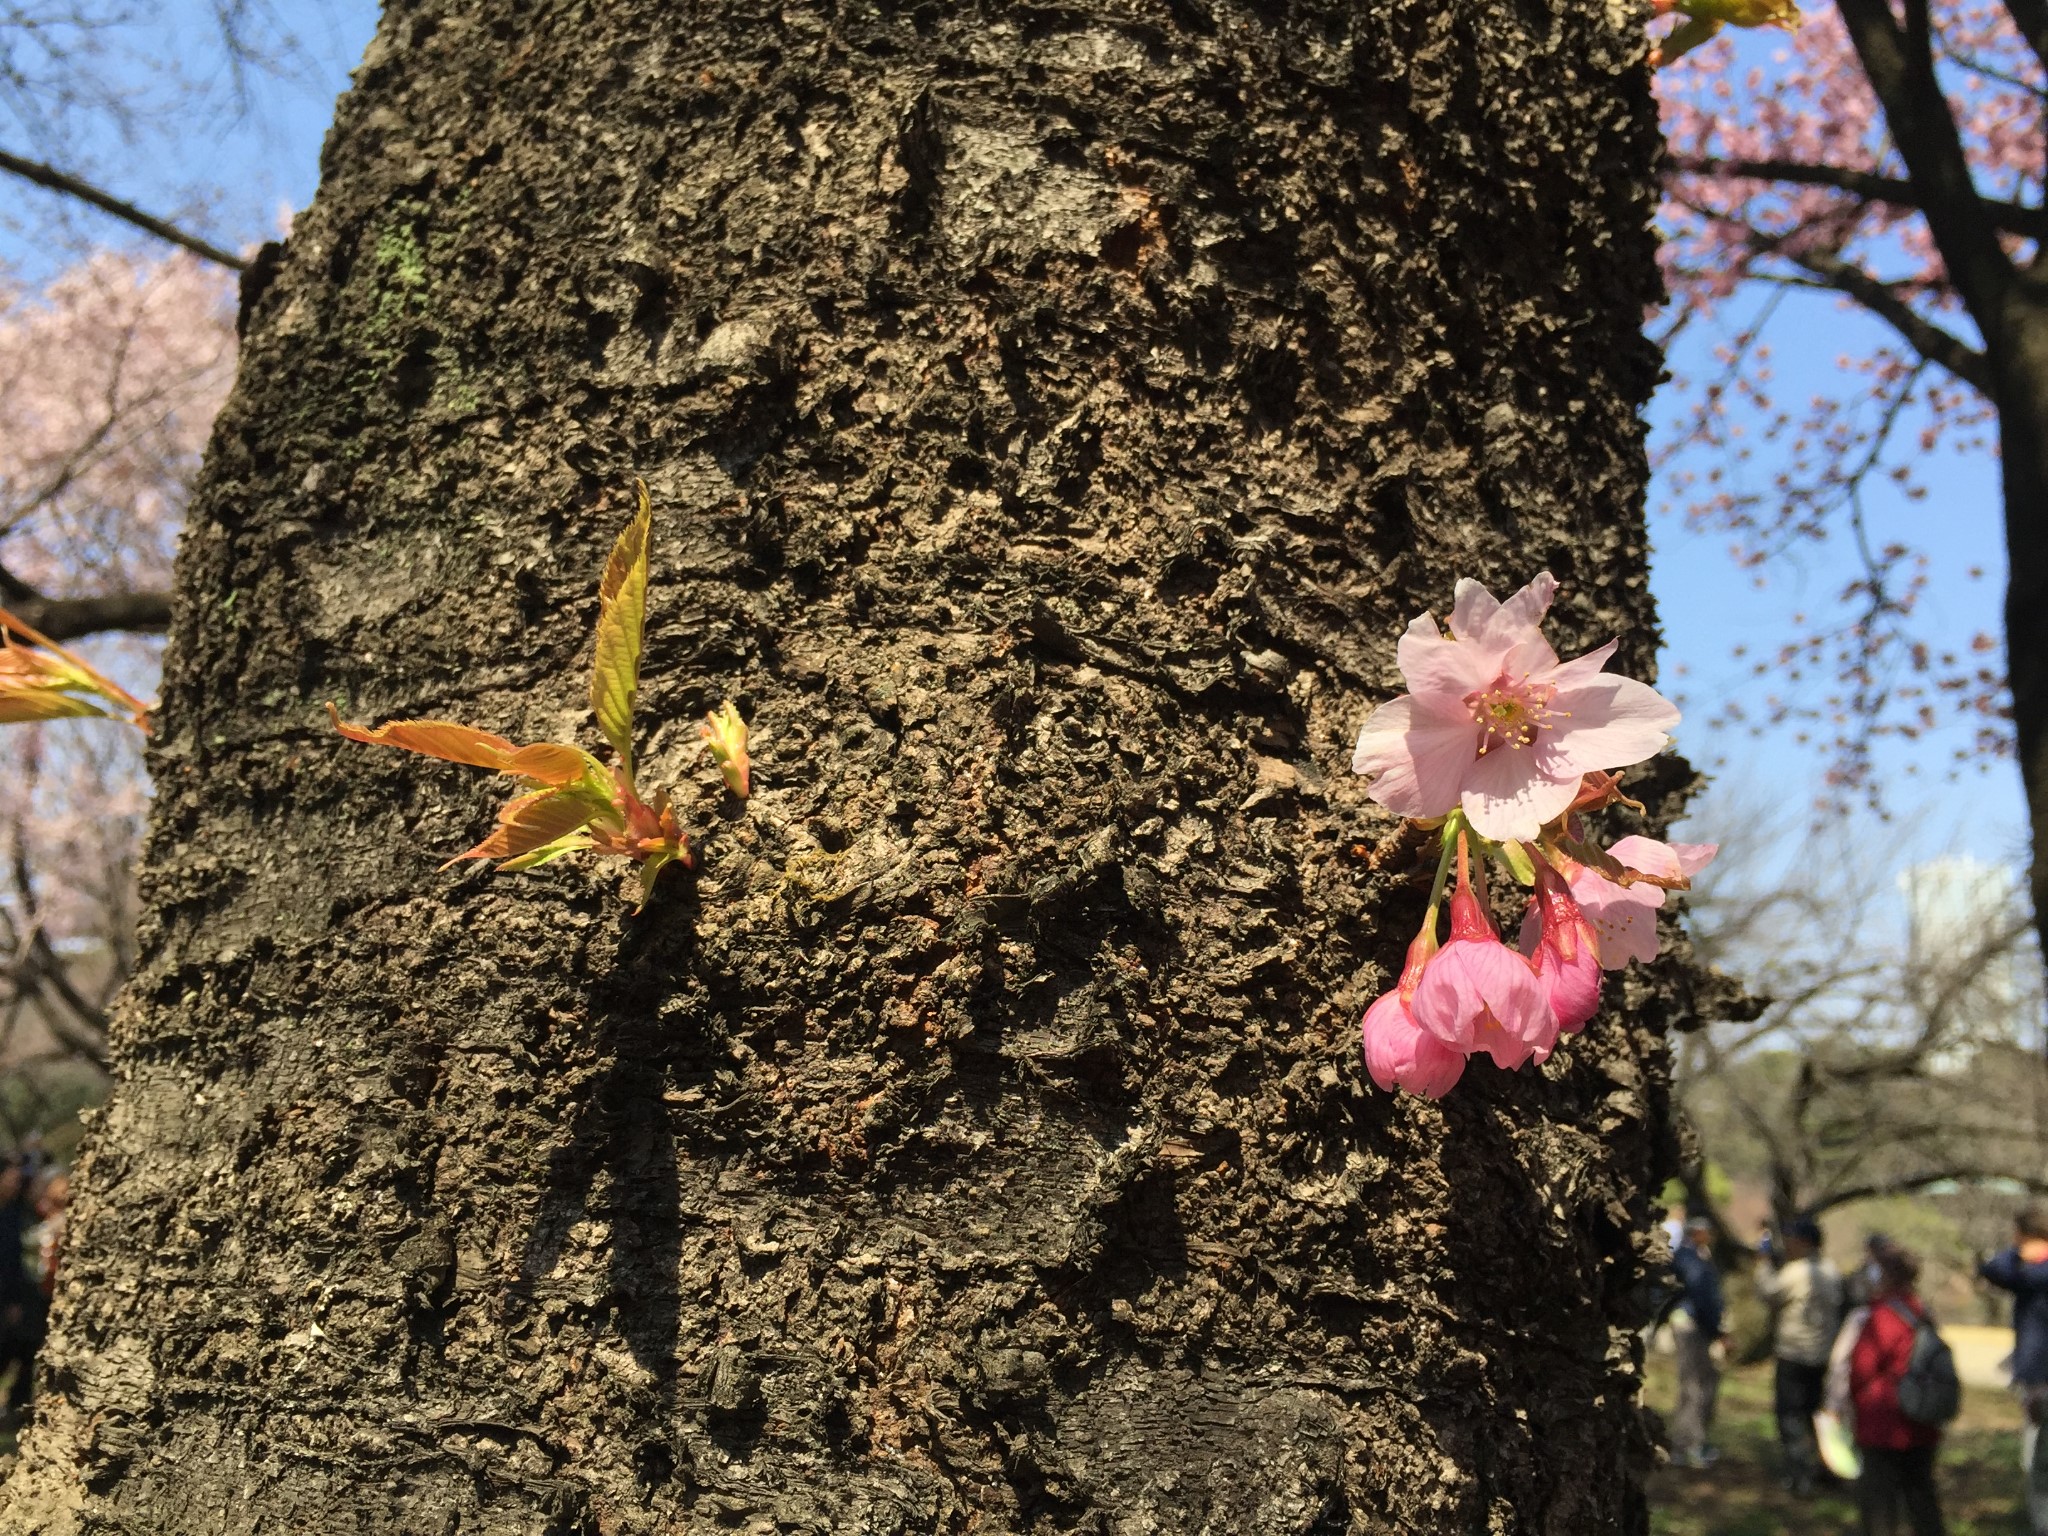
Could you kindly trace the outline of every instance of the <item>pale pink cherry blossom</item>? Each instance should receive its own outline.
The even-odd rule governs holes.
[[[1654,958],[1658,949],[1657,913],[1665,905],[1666,891],[1656,885],[1641,883],[1624,886],[1583,865],[1572,863],[1566,872],[1570,890],[1591,929],[1600,965],[1609,970],[1620,969],[1633,959],[1646,962]],[[1626,868],[1667,879],[1690,878],[1712,862],[1719,845],[1668,844],[1633,834],[1614,843],[1607,852]]]
[[[1469,578],[1457,583],[1448,639],[1429,613],[1412,622],[1397,647],[1397,660],[1410,692],[1377,708],[1361,731],[1354,753],[1353,771],[1374,776],[1369,795],[1397,814],[1417,820],[1442,816],[1461,806],[1473,830],[1495,841],[1528,841],[1570,807],[1587,772],[1637,763],[1663,749],[1680,714],[1647,684],[1601,672],[1618,641],[1563,663],[1538,629],[1557,586],[1547,571],[1502,603]]]
[[[1464,1069],[1466,1055],[1424,1030],[1413,1020],[1411,1001],[1430,959],[1438,952],[1436,909],[1432,907],[1421,931],[1411,944],[1397,985],[1374,1002],[1365,1013],[1362,1028],[1363,1055],[1371,1078],[1381,1089],[1391,1091],[1398,1087],[1431,1099],[1439,1099],[1457,1083]]]
[[[1532,854],[1536,888],[1519,936],[1521,952],[1533,965],[1561,1034],[1578,1033],[1597,1010],[1602,979],[1595,932],[1564,878],[1540,854]]]
[[[1529,961],[1503,944],[1469,878],[1466,845],[1463,833],[1459,834],[1457,880],[1450,904],[1451,938],[1427,965],[1409,1008],[1417,1024],[1440,1041],[1468,1054],[1484,1051],[1501,1067],[1515,1069],[1540,1050],[1547,1056],[1559,1029],[1543,988]]]

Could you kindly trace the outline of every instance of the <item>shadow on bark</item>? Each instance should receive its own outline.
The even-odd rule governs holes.
[[[588,1219],[608,1228],[607,1290],[599,1313],[609,1311],[610,1330],[626,1342],[637,1365],[652,1374],[661,1414],[667,1418],[676,1406],[681,1302],[679,1285],[682,1227],[678,1140],[670,1124],[669,1096],[682,1090],[695,1044],[664,1021],[664,1002],[677,991],[677,977],[693,978],[688,955],[671,953],[688,926],[654,911],[623,938],[619,965],[592,988],[593,1054],[603,1065],[549,1159],[542,1199],[521,1264],[523,1298],[531,1302],[562,1257],[574,1226]],[[673,904],[681,894],[672,886],[657,899]]]

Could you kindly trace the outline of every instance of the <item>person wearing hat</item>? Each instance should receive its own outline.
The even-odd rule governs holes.
[[[1724,1340],[1722,1283],[1712,1255],[1714,1227],[1705,1217],[1694,1217],[1685,1226],[1685,1243],[1674,1252],[1673,1268],[1681,1291],[1670,1321],[1677,1350],[1679,1394],[1669,1427],[1673,1463],[1696,1469],[1710,1466],[1718,1455],[1707,1442],[1714,1415],[1721,1371],[1711,1351]]]
[[[1772,1312],[1774,1371],[1774,1410],[1788,1489],[1802,1497],[1815,1491],[1821,1471],[1813,1418],[1823,1405],[1830,1354],[1843,1316],[1844,1280],[1835,1266],[1820,1253],[1822,1234],[1817,1222],[1803,1215],[1783,1224],[1782,1256],[1766,1241],[1755,1274],[1755,1291]]]

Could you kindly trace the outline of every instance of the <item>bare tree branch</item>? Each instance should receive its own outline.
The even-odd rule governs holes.
[[[1921,210],[1926,202],[1920,189],[1910,180],[1820,163],[1768,159],[1754,160],[1672,155],[1669,162],[1672,173],[1734,179],[1768,180],[1787,184],[1832,187],[1867,201]],[[1979,199],[1998,229],[2039,241],[2048,241],[2048,209],[1989,199]]]
[[[2048,0],[2005,0],[2006,9],[2013,19],[2017,28],[2043,66],[2048,68]]]
[[[1890,287],[1852,263],[1826,252],[1779,253],[1833,288],[1850,296],[1885,322],[1921,356],[1989,395],[1992,389],[1991,373],[1986,355],[1924,317]]]
[[[51,598],[43,596],[0,567],[0,604],[52,639],[60,642],[107,631],[160,632],[169,626],[170,594],[164,591],[120,593],[75,598]]]
[[[1789,261],[1813,276],[1818,283],[1852,297],[1886,323],[1921,356],[1989,395],[1992,385],[1989,361],[1983,353],[1917,312],[1894,285],[1887,284],[1825,248],[1797,244],[1814,236],[1809,227],[1778,233],[1762,231],[1723,212],[1674,196],[1673,200],[1695,214],[1740,229],[1754,254]]]
[[[2020,1184],[2033,1193],[2048,1193],[2048,1179],[2000,1168],[1972,1165],[1960,1165],[1893,1180],[1873,1180],[1832,1190],[1813,1200],[1807,1207],[1808,1214],[1817,1215],[1827,1210],[1865,1199],[1919,1192],[1931,1186],[1949,1182],[1962,1183],[2005,1181]]]
[[[118,219],[214,263],[240,273],[248,264],[240,257],[152,215],[76,177],[48,165],[0,150],[0,171],[9,172],[35,184],[82,201]]]

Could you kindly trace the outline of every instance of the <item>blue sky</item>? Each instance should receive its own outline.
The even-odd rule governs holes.
[[[0,144],[62,162],[152,211],[174,216],[230,248],[248,245],[274,234],[283,211],[309,204],[317,184],[318,153],[335,101],[375,27],[377,7],[362,0],[324,0],[290,7],[293,42],[281,73],[249,75],[243,97],[222,67],[206,0],[177,0],[154,29],[128,33],[99,60],[127,82],[136,125],[128,138],[104,129],[104,115],[83,111],[38,125],[0,115]],[[1700,818],[1709,825],[1725,806],[1777,799],[1802,807],[1811,801],[1821,761],[1782,730],[1759,739],[1706,723],[1716,703],[1731,697],[1753,705],[1765,691],[1731,653],[1737,644],[1768,653],[1790,636],[1786,615],[1798,607],[1819,613],[1852,574],[1842,544],[1806,548],[1770,566],[1764,586],[1729,558],[1727,535],[1688,530],[1677,516],[1657,511],[1666,498],[1659,486],[1652,491],[1653,580],[1666,638],[1663,687],[1686,696],[1682,748],[1718,777]],[[1937,646],[1965,645],[1979,629],[1998,633],[2004,568],[1995,462],[1983,455],[1944,459],[1928,477],[1935,494],[1921,504],[1879,491],[1872,502],[1877,534],[1933,545],[1936,561],[1924,622]],[[1876,859],[1896,867],[1948,853],[2013,863],[2023,847],[2024,822],[2015,769],[2002,761],[1950,781],[1948,759],[1963,734],[1952,730],[1912,746],[1889,744],[1879,753],[1895,822],[1856,824]],[[31,279],[61,267],[79,242],[127,240],[123,228],[16,181],[0,183],[0,258]],[[1773,323],[1781,391],[1801,398],[1876,326],[1829,298],[1808,296],[1785,304]],[[1695,326],[1673,352],[1674,371],[1699,373],[1717,334]],[[158,102],[204,102],[198,127],[189,111],[156,116]],[[1747,473],[1761,483],[1774,465],[1761,453]],[[1668,422],[1673,405],[1660,396],[1651,421]],[[1964,577],[1971,565],[1986,570],[1982,581]],[[52,215],[69,237],[51,238]]]
[[[1683,698],[1687,717],[1680,729],[1681,746],[1718,781],[1704,816],[1714,819],[1713,799],[1749,803],[1773,797],[1803,808],[1813,797],[1822,759],[1783,729],[1753,738],[1745,729],[1710,726],[1708,718],[1728,698],[1750,705],[1751,716],[1783,678],[1761,681],[1749,675],[1753,661],[1791,639],[1790,613],[1824,614],[1857,568],[1846,540],[1803,545],[1756,571],[1731,559],[1729,534],[1688,529],[1659,483],[1651,495],[1652,581],[1666,640],[1660,687]],[[1990,454],[1940,453],[1922,472],[1931,494],[1911,503],[1887,482],[1876,483],[1867,495],[1874,543],[1893,539],[1928,550],[1933,564],[1917,622],[1934,647],[1964,652],[1979,631],[2001,636],[2005,564],[1998,468]],[[1892,822],[1857,816],[1854,828],[1898,865],[1949,853],[2008,863],[2020,859],[2026,821],[2016,770],[2008,759],[1955,768],[1954,753],[1971,742],[1973,728],[1947,724],[1915,743],[1881,742],[1876,756]],[[1830,385],[1837,355],[1867,347],[1883,330],[1876,322],[1826,296],[1812,294],[1781,306],[1772,323],[1781,396],[1796,400]],[[1696,327],[1673,349],[1673,371],[1701,375],[1716,332]],[[1763,452],[1740,475],[1755,485],[1765,485],[1778,460]],[[1650,411],[1654,430],[1666,426],[1678,406],[1662,394]]]

